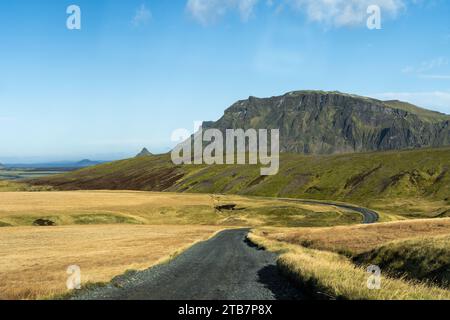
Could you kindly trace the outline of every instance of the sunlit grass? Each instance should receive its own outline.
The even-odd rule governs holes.
[[[450,291],[421,283],[381,276],[381,290],[370,290],[367,285],[369,275],[364,268],[355,266],[349,259],[336,253],[305,248],[301,246],[268,239],[261,235],[253,233],[249,237],[251,241],[269,250],[281,253],[278,263],[280,270],[313,296],[324,298],[324,296],[339,299],[364,300],[450,300]]]

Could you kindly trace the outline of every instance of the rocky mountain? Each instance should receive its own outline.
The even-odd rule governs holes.
[[[204,122],[203,129],[216,128],[224,131],[229,128],[280,129],[280,151],[307,154],[327,154],[408,149],[427,147],[438,147],[450,145],[450,116],[421,108],[401,101],[382,101],[370,98],[336,92],[312,91],[295,91],[278,97],[264,98],[251,97],[246,100],[239,101],[226,110],[224,116],[216,122]]]
[[[143,148],[141,152],[136,155],[137,158],[142,157],[150,156],[154,155],[146,148]]]

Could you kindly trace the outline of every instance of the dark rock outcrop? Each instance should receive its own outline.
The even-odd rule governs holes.
[[[56,223],[50,220],[46,219],[38,219],[33,222],[33,226],[55,226],[56,224]]]
[[[383,102],[379,100],[337,92],[309,91],[290,92],[282,96],[267,98],[261,98],[251,97],[246,100],[239,101],[227,109],[223,117],[216,122],[204,122],[203,129],[216,128],[223,131],[234,128],[251,129],[280,129],[280,151],[307,154],[327,154],[395,150],[428,147],[438,147],[450,145],[450,116],[431,111],[398,101]]]

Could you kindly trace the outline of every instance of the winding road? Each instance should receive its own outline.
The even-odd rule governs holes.
[[[363,217],[363,224],[372,224],[378,222],[379,218],[379,214],[375,211],[367,208],[361,207],[354,205],[338,203],[333,202],[310,200],[297,199],[287,198],[283,198],[279,200],[287,201],[303,203],[312,204],[317,204],[322,205],[333,206],[344,209],[350,210],[362,215]]]
[[[297,300],[307,298],[303,293],[280,274],[276,266],[277,255],[260,249],[248,242],[246,237],[250,229],[224,230],[209,240],[196,244],[176,258],[165,264],[159,265],[140,272],[130,273],[115,278],[112,282],[105,286],[81,291],[72,299],[81,300]],[[319,201],[290,199],[282,199],[290,201],[334,206],[354,211],[363,216],[363,223],[367,224],[376,222],[379,217],[375,211],[351,205]]]

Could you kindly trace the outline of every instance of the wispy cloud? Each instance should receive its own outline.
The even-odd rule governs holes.
[[[187,0],[187,10],[195,20],[204,25],[214,22],[229,12],[238,12],[244,22],[252,15],[256,6],[262,1],[266,6],[276,12],[280,12],[286,9],[293,10],[305,14],[309,21],[336,27],[359,25],[365,24],[368,16],[367,12],[367,8],[372,5],[378,5],[382,11],[382,16],[396,17],[402,10],[406,8],[408,2],[414,3],[418,0],[267,0],[263,1],[255,0]]]
[[[415,75],[422,79],[441,80],[450,80],[450,75],[435,72],[444,72],[448,69],[445,67],[449,66],[449,60],[444,57],[439,57],[434,59],[426,61],[421,62],[418,66],[408,66],[402,69],[402,73]],[[431,75],[430,72],[434,72]]]
[[[191,15],[194,19],[203,25],[207,25],[215,22],[229,12],[238,12],[240,16],[243,21],[247,21],[251,15],[254,9],[258,2],[258,0],[188,0],[187,5],[187,10]]]
[[[131,22],[133,26],[138,27],[147,24],[152,18],[152,14],[145,4],[142,4],[136,11],[134,17],[133,17]]]
[[[420,75],[420,78],[424,79],[439,80],[450,80],[450,75],[446,75],[432,74],[427,74],[425,75]]]
[[[449,61],[447,58],[443,57],[439,57],[434,59],[421,62],[419,66],[409,66],[405,67],[402,71],[404,73],[422,73],[430,71],[434,69],[443,67],[449,65]]]
[[[388,92],[371,95],[377,98],[383,100],[399,100],[409,102],[422,107],[439,111],[450,115],[450,92],[442,91],[434,91],[430,92]]]
[[[368,17],[367,8],[372,5],[376,5],[379,6],[382,12],[382,16],[388,16],[395,17],[402,10],[406,7],[406,2],[409,0],[286,0],[291,7],[305,13],[309,20],[315,22],[324,24],[330,26],[340,27],[345,26],[364,25]]]

